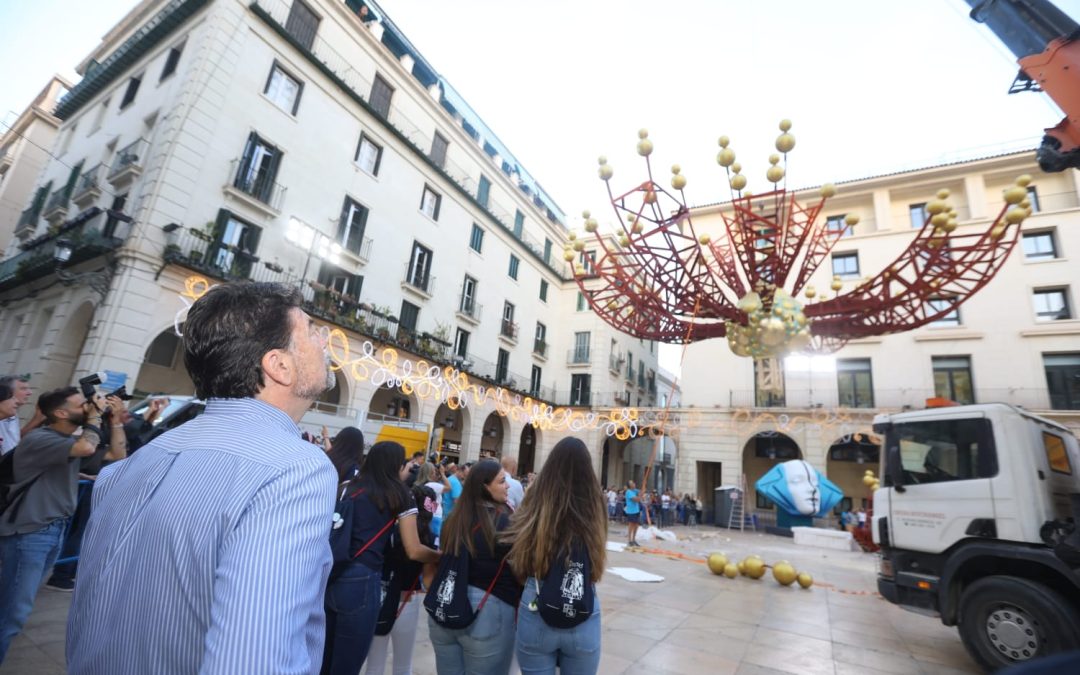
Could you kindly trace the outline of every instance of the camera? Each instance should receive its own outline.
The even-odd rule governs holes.
[[[126,385],[122,385],[112,392],[109,396],[115,396],[121,400],[126,401],[130,400],[134,397],[126,392]]]
[[[96,394],[95,385],[101,384],[103,380],[101,372],[95,372],[78,380],[81,392],[88,401],[92,401]]]

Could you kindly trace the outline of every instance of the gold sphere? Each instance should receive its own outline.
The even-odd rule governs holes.
[[[1005,217],[1005,221],[1010,224],[1018,224],[1022,222],[1026,216],[1025,210],[1017,207],[1013,207],[1006,212]]]
[[[769,181],[773,183],[779,183],[784,177],[784,168],[774,165],[769,167],[766,173],[766,176]]]
[[[1016,178],[1016,184],[1022,187],[1026,187],[1030,184],[1032,180],[1032,176],[1028,174],[1024,174]]]
[[[582,240],[575,240],[573,243],[573,250],[580,252],[584,250],[585,246],[585,242]]]
[[[653,149],[653,143],[648,139],[643,137],[637,144],[637,151],[639,155],[644,156],[648,156],[652,153]]]
[[[574,265],[574,271],[575,275],[580,276],[585,274],[585,269],[583,265],[579,262]]]
[[[586,232],[593,233],[598,229],[598,222],[593,218],[588,218],[583,227]]]
[[[729,136],[723,135],[718,138],[718,145],[722,148],[727,148],[730,142]]]
[[[935,227],[943,227],[949,219],[948,213],[934,213],[930,218],[931,224]]]
[[[745,187],[747,183],[747,179],[743,175],[737,174],[731,178],[730,183],[731,188],[737,191],[741,191]]]
[[[797,576],[797,581],[800,586],[804,589],[809,589],[813,584],[813,578],[809,573],[805,572],[800,572]]]
[[[671,168],[671,172],[674,174],[679,174],[681,171],[681,166],[677,164],[673,164]]]
[[[582,211],[582,217],[583,219],[587,219],[591,217],[591,212],[587,209]]]
[[[1025,198],[1025,199],[1021,201],[1018,205],[1020,207],[1025,209],[1026,210],[1030,210],[1031,206],[1031,203],[1029,199]]]
[[[724,576],[728,578],[734,578],[739,575],[741,571],[738,565],[729,562],[724,566],[723,572]]]
[[[1006,203],[1015,205],[1023,201],[1027,196],[1027,191],[1024,187],[1018,186],[1013,186],[1003,191],[1003,198]]]
[[[931,214],[937,214],[946,212],[948,208],[947,204],[942,200],[930,200],[926,205],[925,210]]]
[[[564,251],[563,258],[568,262],[573,261],[576,257],[574,252],[570,250]]]
[[[1003,236],[1007,226],[1003,224],[999,224],[990,229],[990,238],[995,241],[1000,240]]]
[[[783,119],[779,124],[779,129],[784,132],[789,131],[792,125],[791,119]]]
[[[798,575],[794,567],[788,561],[782,561],[773,565],[773,578],[779,583],[784,586],[788,586],[795,582]]]
[[[795,146],[795,137],[789,133],[785,133],[776,138],[775,145],[777,150],[785,154],[791,151]]]
[[[842,287],[842,282],[840,279],[834,278],[829,287],[834,291],[839,291]]]
[[[717,155],[717,161],[720,166],[729,167],[735,162],[735,153],[733,149],[725,146]]]
[[[736,566],[738,572],[741,574],[745,575],[746,573],[745,565],[745,561],[740,561]]]
[[[753,579],[760,579],[766,573],[766,567],[764,561],[758,557],[749,557],[743,561],[746,576],[747,576]]]
[[[638,135],[640,139],[645,139],[648,137],[648,133],[647,129],[643,128],[642,128],[638,130]]]
[[[687,180],[685,176],[680,174],[677,174],[672,176],[671,184],[674,189],[679,190],[684,189],[687,183]]]
[[[958,221],[950,217],[942,227],[942,230],[947,233],[951,233],[957,229],[958,225]]]
[[[816,295],[816,291],[814,286],[807,286],[805,292],[805,296],[809,299],[813,299]]]
[[[826,183],[821,186],[820,191],[821,196],[825,198],[829,198],[834,197],[837,191],[835,186],[831,183]]]
[[[770,154],[768,158],[768,162],[772,165],[778,164],[780,160],[780,156],[774,153],[775,154]]]
[[[706,233],[699,235],[699,242],[703,245],[708,245],[711,240],[710,236]]]
[[[845,216],[845,223],[850,226],[854,226],[858,224],[861,218],[856,214],[850,213]]]
[[[644,229],[644,225],[642,224],[640,220],[636,220],[632,223],[631,230],[634,234],[638,234],[642,233]]]
[[[731,170],[735,173],[740,173],[742,168],[741,163],[736,162],[731,165]]]
[[[707,566],[712,573],[718,575],[723,573],[725,567],[729,562],[727,556],[721,553],[711,553],[707,559]]]
[[[573,241],[577,239],[577,233],[572,230],[568,232],[567,237],[570,241]]]
[[[864,485],[868,487],[872,485],[876,481],[872,474],[868,474],[863,477],[862,481]]]
[[[613,175],[613,168],[609,165],[605,164],[600,166],[598,170],[598,175],[601,180],[607,181],[611,179]]]
[[[868,476],[872,476],[874,475],[874,471],[871,469],[869,469],[864,472],[864,475]]]
[[[936,198],[943,200],[947,199],[951,195],[950,191],[946,188],[941,188],[936,194]]]
[[[656,192],[652,190],[648,190],[645,194],[643,199],[646,204],[651,204],[656,203],[657,199]]]

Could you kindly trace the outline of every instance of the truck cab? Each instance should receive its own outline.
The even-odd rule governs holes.
[[[881,548],[878,587],[884,599],[912,610],[938,617],[944,624],[957,626],[966,648],[983,667],[994,670],[1039,656],[1080,647],[1080,576],[1074,568],[1080,561],[1063,554],[1062,540],[1073,533],[1074,505],[1080,498],[1080,445],[1067,427],[1002,403],[935,408],[876,416],[873,429],[883,437],[882,487],[874,493],[873,537]]]

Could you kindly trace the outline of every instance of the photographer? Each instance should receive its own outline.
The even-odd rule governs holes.
[[[46,425],[28,433],[13,450],[12,463],[13,481],[11,488],[12,502],[0,519],[0,663],[5,656],[12,639],[20,632],[31,611],[38,588],[57,557],[68,518],[75,512],[79,473],[83,467],[97,464],[103,459],[123,459],[124,449],[101,445],[102,411],[74,386],[43,393],[37,404],[46,420]]]

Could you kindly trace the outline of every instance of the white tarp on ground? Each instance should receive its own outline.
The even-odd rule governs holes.
[[[614,552],[624,552],[627,546],[627,545],[623,543],[607,541],[606,546],[606,550]]]
[[[636,568],[608,567],[607,572],[617,575],[631,582],[660,582],[664,581],[664,577],[646,572]]]
[[[668,541],[677,541],[677,537],[673,532],[660,529],[654,526],[642,526],[637,530],[636,538],[640,540],[662,539]]]
[[[861,551],[860,547],[850,532],[810,527],[791,527],[794,537],[794,543],[798,545],[805,545],[844,551]]]

